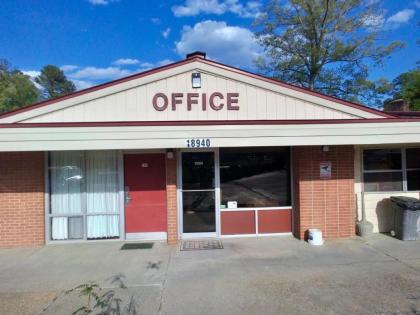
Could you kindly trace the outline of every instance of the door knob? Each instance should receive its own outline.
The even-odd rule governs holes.
[[[131,201],[132,198],[130,196],[129,186],[125,186],[124,195],[124,200],[126,205],[128,205]]]

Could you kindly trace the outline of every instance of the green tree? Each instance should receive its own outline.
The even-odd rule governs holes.
[[[385,101],[388,102],[397,99],[404,99],[408,103],[410,110],[416,111],[420,111],[420,68],[400,74],[393,82],[392,99]]]
[[[73,82],[67,79],[63,71],[57,67],[53,65],[47,65],[42,68],[40,75],[35,78],[35,82],[39,84],[42,88],[42,99],[48,99],[68,94],[74,92],[76,88]]]
[[[0,60],[0,112],[4,112],[22,107],[37,101],[39,96],[39,93],[36,87],[29,77],[18,70],[12,69],[10,63],[5,60]]]
[[[377,106],[383,102],[377,95],[388,90],[389,84],[385,79],[374,82],[368,80],[368,74],[369,66],[374,67],[380,66],[387,57],[396,50],[403,47],[403,43],[396,41],[384,46],[377,45],[380,26],[383,22],[383,12],[376,1],[354,0],[289,0],[287,4],[277,0],[273,0],[265,7],[265,12],[255,21],[255,25],[258,29],[257,38],[264,48],[266,57],[262,57],[257,60],[257,65],[261,71],[268,75],[306,88],[353,101],[366,103]]]

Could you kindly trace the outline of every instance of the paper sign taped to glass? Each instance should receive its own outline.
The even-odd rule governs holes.
[[[332,171],[332,167],[331,162],[320,162],[320,178],[323,179],[330,179],[331,177]]]

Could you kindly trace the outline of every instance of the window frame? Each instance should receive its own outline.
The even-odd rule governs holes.
[[[83,184],[82,201],[82,213],[54,214],[51,211],[50,177],[50,153],[53,151],[46,151],[44,154],[44,182],[45,190],[44,194],[45,216],[45,240],[46,244],[55,243],[80,243],[91,242],[114,241],[120,241],[125,239],[125,232],[124,193],[123,162],[123,152],[120,150],[115,150],[117,154],[118,192],[119,200],[118,204],[119,206],[118,212],[114,213],[96,212],[92,214],[87,213],[86,202],[86,183]],[[87,231],[87,217],[93,215],[108,215],[112,216],[119,215],[119,221],[118,228],[119,230],[119,237],[107,239],[89,239]],[[52,238],[52,218],[59,218],[62,217],[82,217],[82,221],[83,237],[78,239],[68,238],[69,239],[56,240]],[[76,150],[78,151],[82,151],[85,157],[83,163],[86,166],[86,154],[87,150]]]
[[[390,194],[399,193],[413,193],[420,192],[420,190],[408,190],[407,175],[407,171],[420,171],[420,168],[407,168],[407,162],[406,153],[407,149],[420,149],[420,146],[412,146],[396,147],[392,146],[388,147],[378,147],[366,147],[361,150],[361,154],[360,159],[361,163],[361,173],[363,192],[366,194],[382,194],[386,193]],[[365,170],[364,159],[364,155],[365,151],[370,150],[376,150],[399,150],[401,153],[401,169],[397,170]],[[402,190],[395,190],[373,191],[365,191],[365,174],[374,173],[393,173],[402,173]]]
[[[408,190],[408,188],[407,173],[410,171],[420,171],[420,167],[418,168],[408,168],[407,165],[407,160],[406,155],[407,157],[407,152],[405,152],[409,149],[420,149],[420,147],[408,147],[404,148],[404,154],[405,172],[405,177],[406,191],[409,192],[420,192],[420,190]]]

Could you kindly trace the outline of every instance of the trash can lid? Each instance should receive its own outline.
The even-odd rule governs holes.
[[[415,211],[416,210],[420,210],[420,200],[416,198],[403,196],[391,196],[390,198],[392,202],[393,202],[402,208]]]

